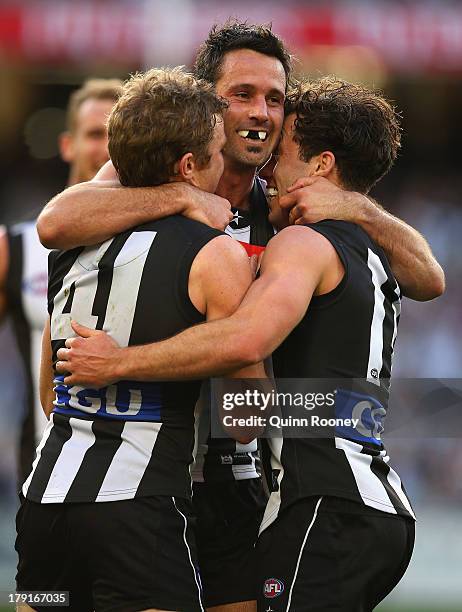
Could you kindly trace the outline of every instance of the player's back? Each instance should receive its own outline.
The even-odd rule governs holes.
[[[40,446],[39,461],[24,488],[28,498],[43,503],[65,501],[103,501],[150,495],[188,496],[190,492],[189,464],[192,459],[194,420],[194,407],[199,391],[199,382],[149,382],[123,381],[99,390],[65,385],[62,376],[55,376],[56,398],[52,419]],[[92,328],[105,330],[122,346],[145,344],[163,339],[205,319],[189,299],[188,286],[190,268],[197,254],[206,243],[222,233],[196,222],[177,216],[136,227],[97,246],[51,253],[48,297],[53,359],[68,337],[74,335],[70,323],[72,319]]]

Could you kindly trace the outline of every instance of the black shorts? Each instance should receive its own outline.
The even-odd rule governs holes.
[[[208,607],[256,599],[255,544],[267,499],[260,479],[249,479],[237,481],[218,483],[193,483],[193,506],[197,519],[197,528],[196,532],[198,555],[204,592],[204,603]]]
[[[17,578],[17,589],[21,591],[70,591],[70,607],[66,608],[66,612],[133,612],[150,608],[188,612],[203,611],[190,500],[164,496],[155,496],[121,501],[94,503],[40,504],[25,500],[17,514],[17,530],[16,549],[19,555]],[[36,610],[57,610],[49,607],[37,607]]]
[[[411,558],[414,542],[415,525],[413,520],[379,511],[351,501],[331,497],[302,499],[283,511],[274,522],[261,534],[257,546],[259,577],[258,612],[335,612],[369,612],[390,593],[403,576]]]

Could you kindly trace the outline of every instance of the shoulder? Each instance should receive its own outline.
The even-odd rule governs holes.
[[[189,280],[190,284],[190,297],[200,312],[206,312],[208,320],[225,317],[234,312],[239,305],[252,282],[252,275],[248,257],[244,247],[227,235],[219,235],[208,242],[198,253],[193,263]]]
[[[343,243],[348,244],[375,246],[375,244],[365,230],[357,224],[348,221],[336,220],[324,220],[316,223],[307,225],[308,227],[332,240],[336,240]]]
[[[226,270],[230,270],[234,269],[238,270],[243,267],[250,269],[248,256],[244,247],[238,242],[229,236],[221,232],[215,236],[199,251],[198,256],[203,262],[208,264],[206,268],[212,268],[218,273],[222,273]]]
[[[328,239],[314,228],[306,225],[294,225],[285,228],[279,232],[272,238],[267,247],[265,256],[271,254],[275,253],[279,254],[283,253],[289,256],[297,255],[298,256],[304,256],[317,255],[329,251],[333,248]]]

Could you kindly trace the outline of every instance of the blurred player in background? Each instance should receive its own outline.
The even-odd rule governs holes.
[[[34,453],[47,422],[40,405],[38,394],[38,377],[40,361],[41,338],[46,318],[46,290],[48,275],[48,252],[41,244],[36,233],[36,221],[33,220],[0,230],[0,322],[8,315],[12,317],[13,328],[25,368],[26,382],[26,410],[21,432],[19,462],[19,478],[22,483],[30,472]],[[60,136],[59,145],[62,159],[70,165],[68,186],[92,179],[108,158],[106,120],[121,90],[121,81],[114,79],[89,79],[70,96],[67,113],[67,131]]]
[[[225,168],[215,196],[206,196],[187,185],[166,185],[152,189],[128,190],[108,181],[98,180],[68,190],[53,200],[41,215],[40,231],[49,247],[71,248],[81,244],[94,244],[135,225],[170,214],[183,213],[218,226],[224,227],[228,213],[223,197],[233,206],[233,218],[225,231],[242,242],[263,247],[275,232],[267,220],[268,210],[263,185],[255,173],[270,157],[280,136],[284,113],[284,98],[291,75],[291,58],[283,43],[269,28],[239,23],[230,23],[213,29],[199,50],[195,64],[196,75],[214,84],[216,92],[228,100],[229,106],[224,116],[227,141],[224,152]],[[198,520],[198,549],[207,607],[239,612],[253,609],[255,594],[253,563],[253,548],[265,499],[260,478],[259,461],[256,441],[246,446],[210,438],[208,419],[202,418],[199,424],[199,446],[194,472],[194,502]],[[321,177],[310,188],[310,201],[324,208],[324,217],[331,218],[335,206],[335,217],[356,214],[358,224],[364,224],[387,252],[405,292],[419,299],[430,299],[441,292],[441,271],[424,239],[413,229],[380,209],[362,194],[345,191]],[[111,170],[104,169],[97,179],[111,176]],[[97,225],[91,221],[95,216],[101,221]]]

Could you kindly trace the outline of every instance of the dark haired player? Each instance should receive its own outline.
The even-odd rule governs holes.
[[[102,181],[64,192],[42,212],[39,229],[49,246],[70,247],[102,240],[112,233],[166,214],[184,213],[209,223],[211,209],[222,210],[224,197],[233,204],[234,218],[225,231],[243,242],[264,246],[274,232],[267,220],[267,206],[261,182],[256,177],[256,171],[270,156],[279,137],[283,119],[283,102],[291,71],[290,57],[280,40],[266,27],[232,22],[213,29],[199,51],[195,65],[196,73],[213,84],[217,92],[228,100],[229,106],[224,117],[227,142],[224,152],[225,168],[216,193],[223,197],[212,200],[207,196],[207,220],[204,216],[204,196],[185,185],[168,185],[153,189],[125,190]],[[208,438],[208,422],[203,418],[199,426],[199,450],[193,475],[197,483],[194,487],[195,506],[198,516],[198,542],[206,599],[209,607],[253,599],[253,586],[248,578],[252,575],[250,559],[262,505],[262,496],[255,442],[245,447],[235,444],[233,448]],[[382,240],[400,274],[400,281],[407,291],[420,292],[421,298],[435,297],[440,271],[425,242],[413,229],[388,216],[361,194],[345,191],[319,178],[320,183],[311,188],[321,190],[319,197],[325,199],[326,184],[330,204],[359,213],[357,222],[368,223],[373,217],[378,239]],[[86,222],[87,214],[97,215],[101,222],[98,226]],[[56,204],[66,207],[67,218],[57,216]],[[248,509],[252,504],[256,511],[251,515]],[[77,212],[79,221],[76,233]]]

